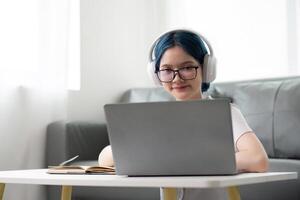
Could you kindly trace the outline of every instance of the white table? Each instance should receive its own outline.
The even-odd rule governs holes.
[[[239,200],[240,198],[239,192],[237,186],[242,185],[259,183],[286,180],[293,179],[297,179],[297,172],[279,172],[257,173],[246,173],[230,176],[193,176],[171,177],[132,177],[112,175],[61,175],[47,174],[45,169],[37,169],[33,170],[22,170],[0,171],[0,200],[2,200],[5,184],[27,184],[50,185],[62,185],[62,193],[61,200],[71,200],[72,186],[88,186],[111,187],[160,187],[164,189],[164,199],[168,200],[175,199],[176,195],[176,188],[216,188],[227,187],[229,196],[233,200]]]

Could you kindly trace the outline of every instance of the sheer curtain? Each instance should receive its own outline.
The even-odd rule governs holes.
[[[167,0],[167,28],[182,27],[191,28],[198,31],[208,38],[213,47],[218,61],[217,76],[217,81],[227,81],[262,78],[300,75],[300,54],[299,46],[300,34],[299,29],[300,11],[299,0],[267,0],[263,1],[257,0],[246,0],[242,1],[236,0],[229,0],[225,1],[219,0],[188,0],[184,1],[176,0]]]
[[[48,124],[54,121],[66,119],[68,78],[69,74],[68,72],[73,66],[78,72],[80,59],[79,54],[80,50],[79,41],[79,0],[11,0],[9,1],[0,1],[0,23],[1,27],[0,38],[0,143],[0,170],[19,169],[40,168],[45,167],[45,144],[46,128]],[[4,199],[45,199],[44,187],[37,186],[12,185],[6,188]],[[75,72],[75,87],[78,88],[79,82]]]

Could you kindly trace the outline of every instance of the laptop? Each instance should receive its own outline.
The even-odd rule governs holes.
[[[113,104],[105,104],[104,109],[107,122],[108,133],[113,155],[116,169],[116,174],[120,175],[137,176],[180,176],[203,175],[231,175],[237,173],[235,159],[234,142],[233,138],[230,103],[226,98],[219,100],[208,100],[186,101],[135,103]]]

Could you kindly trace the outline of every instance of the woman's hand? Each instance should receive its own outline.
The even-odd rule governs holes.
[[[111,146],[109,145],[105,147],[100,153],[98,159],[99,166],[106,166],[113,167],[114,165],[114,163],[112,153]]]
[[[269,166],[268,161],[268,157],[265,151],[263,146],[259,140],[253,132],[249,132],[244,134],[239,138],[237,142],[237,146],[238,152],[236,152],[236,162],[238,170],[239,171],[244,172],[242,171],[249,172],[265,172],[267,171]]]

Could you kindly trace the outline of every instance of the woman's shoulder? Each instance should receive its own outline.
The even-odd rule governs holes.
[[[230,102],[231,110],[234,110],[236,112],[242,113],[241,112],[237,104]],[[209,95],[205,95],[204,94],[203,99],[208,100],[216,100],[216,99]]]
[[[233,103],[230,103],[230,105],[232,112],[238,112],[238,114],[242,114],[242,113],[237,104]]]
[[[238,115],[242,115],[242,113],[237,104],[231,102],[230,105],[232,114],[236,115],[236,114]],[[204,94],[203,97],[203,99],[208,100],[215,100],[215,98],[211,97],[213,96],[207,95]]]

